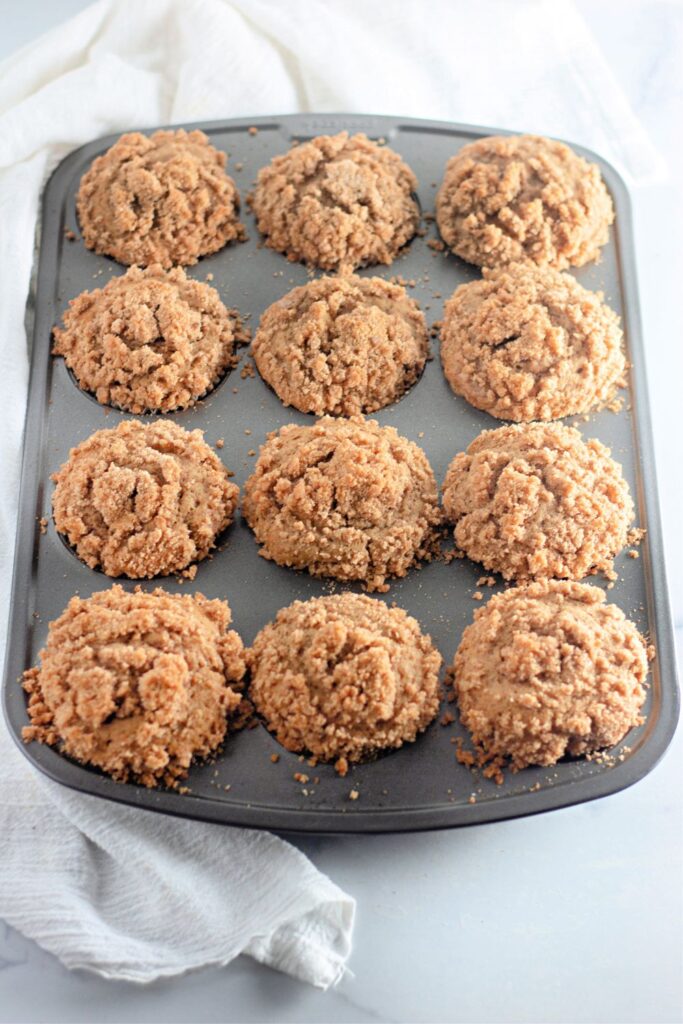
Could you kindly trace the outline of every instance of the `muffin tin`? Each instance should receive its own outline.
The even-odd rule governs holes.
[[[21,731],[28,721],[20,674],[35,662],[49,626],[76,592],[83,597],[110,586],[113,580],[84,566],[56,533],[51,520],[51,474],[66,460],[70,448],[100,428],[114,426],[128,414],[102,406],[78,388],[62,359],[51,356],[51,330],[74,295],[102,285],[126,268],[84,249],[78,230],[74,199],[83,171],[116,140],[113,136],[92,142],[69,155],[54,172],[45,190],[36,283],[29,309],[35,317],[10,628],[4,686],[4,707],[12,734],[27,758],[46,775],[72,788],[131,805],[207,821],[299,832],[386,832],[462,826],[540,812],[604,796],[636,782],[653,767],[671,740],[678,716],[678,698],[638,308],[629,197],[615,169],[588,151],[573,147],[599,165],[615,203],[616,221],[600,262],[574,272],[584,287],[604,291],[607,302],[621,314],[632,371],[621,411],[564,420],[607,444],[622,464],[637,507],[636,524],[647,531],[634,559],[624,550],[614,563],[619,577],[608,594],[655,644],[644,725],[630,733],[619,748],[597,761],[566,760],[549,769],[529,768],[497,785],[456,761],[456,738],[467,736],[458,723],[440,724],[443,712],[457,710],[450,703],[417,742],[356,767],[341,779],[328,764],[312,767],[281,748],[262,724],[230,737],[215,762],[192,767],[184,793],[117,783],[39,743],[22,744]],[[346,129],[384,140],[402,155],[418,176],[420,208],[429,215],[447,159],[466,143],[498,130],[411,119],[340,114],[287,116],[197,124],[230,158],[228,169],[240,189],[249,241],[231,245],[187,270],[190,276],[211,282],[227,305],[237,307],[254,329],[264,308],[291,288],[308,280],[307,270],[264,247],[244,201],[259,168],[296,141]],[[253,536],[239,515],[212,559],[200,563],[193,582],[168,578],[141,583],[146,590],[160,585],[172,592],[199,592],[230,601],[234,625],[247,645],[282,605],[345,587],[279,567],[260,557]],[[315,418],[284,407],[251,367],[248,350],[241,349],[241,361],[198,406],[169,416],[187,429],[200,427],[211,445],[224,438],[219,454],[242,488],[266,434],[288,422],[313,423]],[[481,431],[501,424],[451,393],[438,360],[438,340],[432,340],[433,359],[408,395],[374,416],[423,447],[441,484],[449,461]],[[493,590],[476,587],[482,568],[465,559],[433,562],[395,582],[381,599],[398,604],[416,617],[450,664],[465,626]],[[441,319],[443,302],[459,284],[478,276],[478,270],[427,245],[438,236],[432,219],[426,219],[425,230],[391,266],[364,269],[361,274],[404,278],[431,324]],[[597,576],[588,581],[606,588],[607,581]],[[308,775],[308,782],[295,781],[295,772]]]

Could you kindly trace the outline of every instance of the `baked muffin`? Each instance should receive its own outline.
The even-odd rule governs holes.
[[[309,753],[324,761],[336,761],[337,770],[344,775],[350,762],[366,759],[384,749],[397,748],[415,739],[435,717],[439,707],[438,682],[441,658],[428,636],[422,633],[416,620],[398,608],[388,608],[383,602],[356,594],[347,593],[292,603],[258,634],[247,656],[251,673],[250,696],[276,738],[289,751]]]
[[[634,515],[633,502],[619,465],[611,459],[609,450],[595,439],[584,441],[578,431],[560,424],[537,423],[505,426],[482,433],[450,463],[443,487],[443,503],[446,519],[454,525],[455,545],[473,560],[511,580],[554,577],[577,579],[599,571],[612,573],[612,558],[626,544],[627,532]]]
[[[569,582],[544,580],[522,587],[515,587],[492,597],[486,605],[474,613],[474,622],[465,629],[452,667],[461,720],[470,732],[481,761],[499,768],[508,761],[514,771],[530,765],[554,765],[561,757],[590,754],[618,744],[629,730],[640,724],[648,669],[645,645],[637,630],[618,607],[606,602],[604,592],[596,587]]]
[[[484,278],[461,285],[446,303],[441,335],[441,358],[446,377],[455,393],[463,396],[475,407],[502,419],[518,421],[547,420],[583,413],[612,399],[626,369],[618,316],[601,301],[601,296],[582,287],[570,274],[528,263],[484,271]]]
[[[258,226],[269,247],[284,254],[292,261],[302,261],[325,270],[352,269],[368,264],[390,264],[404,245],[415,235],[419,221],[419,208],[413,196],[418,184],[415,175],[396,152],[369,139],[363,134],[350,135],[344,131],[332,136],[320,136],[296,146],[286,153],[275,157],[269,165],[260,170],[251,202]]]
[[[441,236],[454,253],[470,263],[490,267],[525,260],[562,269],[596,260],[608,237],[608,229],[614,218],[613,206],[597,165],[589,163],[560,142],[532,135],[485,137],[466,145],[448,162],[436,202],[436,217]]]
[[[436,484],[426,456],[418,446],[399,435],[394,429],[357,417],[346,419],[323,418],[311,426],[288,425],[271,434],[261,449],[254,471],[245,484],[242,511],[261,548],[261,554],[279,565],[308,570],[311,575],[362,581],[368,590],[387,590],[386,578],[402,576],[421,558],[430,558],[436,542],[436,527],[440,520]]]
[[[221,532],[232,522],[240,489],[229,480],[228,472],[212,449],[204,442],[201,430],[190,432],[165,419],[146,424],[127,419],[113,429],[99,430],[71,451],[68,460],[52,478],[56,484],[52,502],[55,525],[89,567],[115,577],[145,578],[180,572],[209,553]]]
[[[218,748],[225,736],[229,718],[239,709],[244,668],[243,647],[238,634],[228,630],[232,615],[226,602],[195,595],[171,595],[159,589],[149,593],[124,591],[118,584],[87,599],[72,598],[63,614],[50,624],[46,646],[40,653],[40,666],[25,673],[24,686],[29,695],[28,713],[32,724],[23,731],[24,740],[50,744],[77,761],[100,768],[118,781],[136,781],[152,788],[162,782],[172,786],[187,775],[192,759],[206,757]]]
[[[81,388],[92,393],[100,403],[115,406],[136,414],[148,411],[168,412],[191,405],[206,394],[237,361],[235,346],[247,339],[236,310],[226,310],[216,290],[208,285],[188,278],[180,267],[166,272],[159,264],[146,269],[130,268],[124,275],[110,280],[103,288],[81,294],[70,302],[63,318],[64,327],[54,327],[54,353],[63,356]]]
[[[238,219],[239,197],[235,182],[225,173],[226,155],[213,147],[204,132],[179,129],[175,131],[156,131],[149,137],[136,132],[123,135],[101,156],[95,159],[81,181],[77,197],[77,213],[86,247],[128,265],[190,265],[222,248],[229,242],[244,239],[244,228]]]
[[[307,413],[349,416],[376,411],[400,399],[421,375],[429,352],[425,319],[417,304],[402,287],[375,277],[348,276],[320,278],[294,289],[268,308],[262,318],[252,344],[254,360],[261,375],[285,404]]]

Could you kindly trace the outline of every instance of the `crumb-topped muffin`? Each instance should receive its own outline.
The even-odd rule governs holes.
[[[261,375],[285,404],[307,413],[349,416],[378,410],[400,399],[422,373],[429,351],[425,319],[417,304],[400,285],[389,283],[380,278],[346,275],[318,279],[294,289],[269,307],[262,317],[252,344],[253,359]]]
[[[159,130],[148,137],[136,131],[123,135],[101,156],[95,159],[81,181],[77,197],[77,211],[85,245],[124,264],[145,266],[158,263],[165,267],[195,264],[200,257],[216,252],[229,242],[244,239],[244,227],[238,220],[239,196],[235,183],[225,172],[227,156],[212,146],[203,131]]]
[[[242,512],[261,546],[261,554],[281,565],[310,571],[311,575],[363,581],[368,590],[387,590],[386,578],[403,576],[419,559],[432,557],[436,539],[436,527],[440,520],[436,482],[424,452],[391,428],[357,417],[346,419],[323,418],[311,426],[288,425],[271,434],[262,448],[254,470],[245,485]]]
[[[531,135],[485,137],[466,145],[448,161],[436,202],[436,217],[441,236],[454,253],[470,263],[490,267],[525,260],[562,269],[596,260],[608,237],[608,229],[614,218],[613,206],[597,165],[589,163],[561,142]]]
[[[332,136],[320,136],[296,146],[286,153],[274,157],[270,164],[260,170],[251,202],[260,232],[265,236],[267,245],[294,261],[302,261],[325,270],[354,269],[362,265],[391,263],[401,249],[415,234],[419,221],[419,209],[412,193],[417,189],[417,179],[398,154],[386,146],[381,146],[361,134],[351,136],[344,131]]]
[[[258,634],[247,655],[251,676],[250,697],[281,745],[293,752],[306,752],[326,761],[336,761],[337,770],[344,775],[350,762],[360,761],[388,748],[396,748],[415,739],[435,717],[439,706],[438,683],[441,657],[428,636],[421,632],[418,622],[402,610],[365,596],[347,593],[292,603]]]
[[[596,439],[584,440],[578,431],[554,422],[506,426],[481,433],[450,465],[443,486],[443,502],[446,519],[454,525],[455,545],[473,560],[511,580],[554,577],[577,579],[599,571],[611,573],[613,557],[624,547],[635,509],[619,464],[611,459],[609,450]]]
[[[90,568],[98,568],[108,575],[147,578],[181,572],[191,564],[206,557],[221,532],[232,522],[240,493],[219,458],[204,441],[201,430],[188,431],[165,419],[146,424],[126,419],[115,428],[99,430],[70,451],[69,459],[52,478],[56,484],[52,502],[55,525]]]
[[[87,599],[74,596],[61,616],[50,624],[46,646],[40,653],[40,666],[25,672],[24,686],[29,695],[28,710],[32,725],[24,729],[24,740],[49,743],[77,761],[98,767],[120,781],[136,781],[152,788],[162,782],[172,786],[185,777],[193,759],[206,757],[218,748],[225,736],[229,718],[240,707],[242,682],[245,668],[242,643],[237,633],[228,629],[232,616],[226,602],[195,595],[172,595],[161,590],[126,592],[118,584]]]
[[[484,271],[484,278],[461,285],[446,303],[441,333],[441,358],[446,378],[454,391],[475,406],[499,418],[516,421],[549,420],[585,412],[612,399],[626,371],[619,317],[603,302],[601,296],[582,287],[570,274],[526,263]]]
[[[552,765],[566,755],[587,755],[618,744],[630,729],[640,724],[648,669],[646,648],[638,631],[617,606],[606,602],[604,592],[597,587],[564,581],[542,581],[498,593],[474,614],[474,622],[465,629],[453,664],[454,686],[462,722],[471,734],[481,761],[500,767],[509,762],[514,771],[530,765]]]
[[[157,265],[144,269],[132,267],[124,275],[112,279],[103,288],[83,293],[71,301],[63,317],[63,327],[54,327],[54,353],[63,356],[82,389],[92,393],[100,403],[115,406],[137,414],[149,411],[168,412],[191,405],[214,387],[224,373],[236,364],[235,345],[248,339],[237,312],[226,308],[215,289],[204,283],[190,279],[180,267],[167,272]]]

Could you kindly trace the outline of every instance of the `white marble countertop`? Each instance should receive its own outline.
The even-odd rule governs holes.
[[[56,959],[0,923],[0,1022],[256,1021],[623,1022],[665,1023],[683,1020],[683,899],[682,730],[661,764],[637,786],[604,800],[539,817],[445,833],[394,836],[296,839],[297,845],[323,870],[359,900],[351,972],[334,992],[321,993],[241,958],[226,969],[207,971],[142,988],[66,971]],[[639,275],[668,559],[680,657],[683,647],[683,493],[680,460],[680,382],[683,370],[682,255],[681,123],[683,10],[680,4],[634,0],[581,0],[578,4],[634,109],[674,171],[670,182],[633,193]],[[85,0],[0,0],[0,58],[86,5]]]

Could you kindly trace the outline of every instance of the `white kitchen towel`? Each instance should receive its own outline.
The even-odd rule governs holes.
[[[129,128],[197,120],[311,110],[392,113],[550,133],[587,145],[615,162],[633,183],[655,180],[663,168],[573,4],[559,0],[376,0],[102,0],[0,65],[0,640],[4,645],[28,367],[24,315],[30,282],[39,195],[47,174],[68,151],[95,137]],[[266,834],[189,823],[116,806],[61,789],[31,772],[0,723],[0,915],[72,966],[86,967],[109,977],[145,981],[208,964],[225,964],[242,952],[323,988],[343,974],[350,948],[354,903],[289,844]]]
[[[225,965],[242,952],[324,989],[341,977],[350,948],[355,903],[309,862],[296,848],[267,833],[192,822],[115,805],[44,781],[23,781],[13,798],[0,808],[1,862],[0,915],[60,958],[69,968],[89,968],[108,978],[144,982],[209,965]]]

